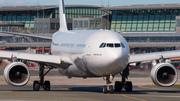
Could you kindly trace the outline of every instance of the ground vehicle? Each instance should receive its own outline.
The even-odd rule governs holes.
[[[177,67],[180,71],[180,66],[178,66]]]
[[[36,65],[32,63],[30,63],[29,62],[28,67],[34,67]]]

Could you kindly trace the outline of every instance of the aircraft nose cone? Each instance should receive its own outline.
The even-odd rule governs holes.
[[[108,51],[110,52],[110,56],[112,59],[112,60],[116,61],[114,60],[119,60],[122,56],[122,51],[120,50],[110,50],[112,51]]]

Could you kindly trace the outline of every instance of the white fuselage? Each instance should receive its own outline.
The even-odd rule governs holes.
[[[65,75],[71,77],[93,77],[109,75],[115,75],[124,70],[128,63],[129,59],[129,47],[127,41],[118,33],[112,31],[106,30],[78,30],[80,31],[59,32],[59,31],[54,34],[52,38],[52,42],[51,47],[52,51],[52,55],[61,55],[68,54],[71,59],[74,65],[70,65],[67,69],[59,69],[60,74]]]

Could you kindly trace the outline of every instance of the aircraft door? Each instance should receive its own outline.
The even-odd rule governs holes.
[[[93,49],[93,45],[95,41],[97,38],[95,37],[93,37],[92,41],[91,41],[89,45],[88,43],[88,53],[92,55],[91,50]]]

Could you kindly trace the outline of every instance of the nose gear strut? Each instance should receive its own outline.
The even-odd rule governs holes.
[[[103,78],[106,82],[106,86],[105,84],[103,88],[103,93],[107,93],[109,90],[109,94],[110,92],[112,95],[113,91],[113,86],[109,84],[113,83],[109,80],[113,80],[114,78],[114,76],[110,75],[109,75],[105,77],[107,79],[105,79],[104,78],[104,75]]]

